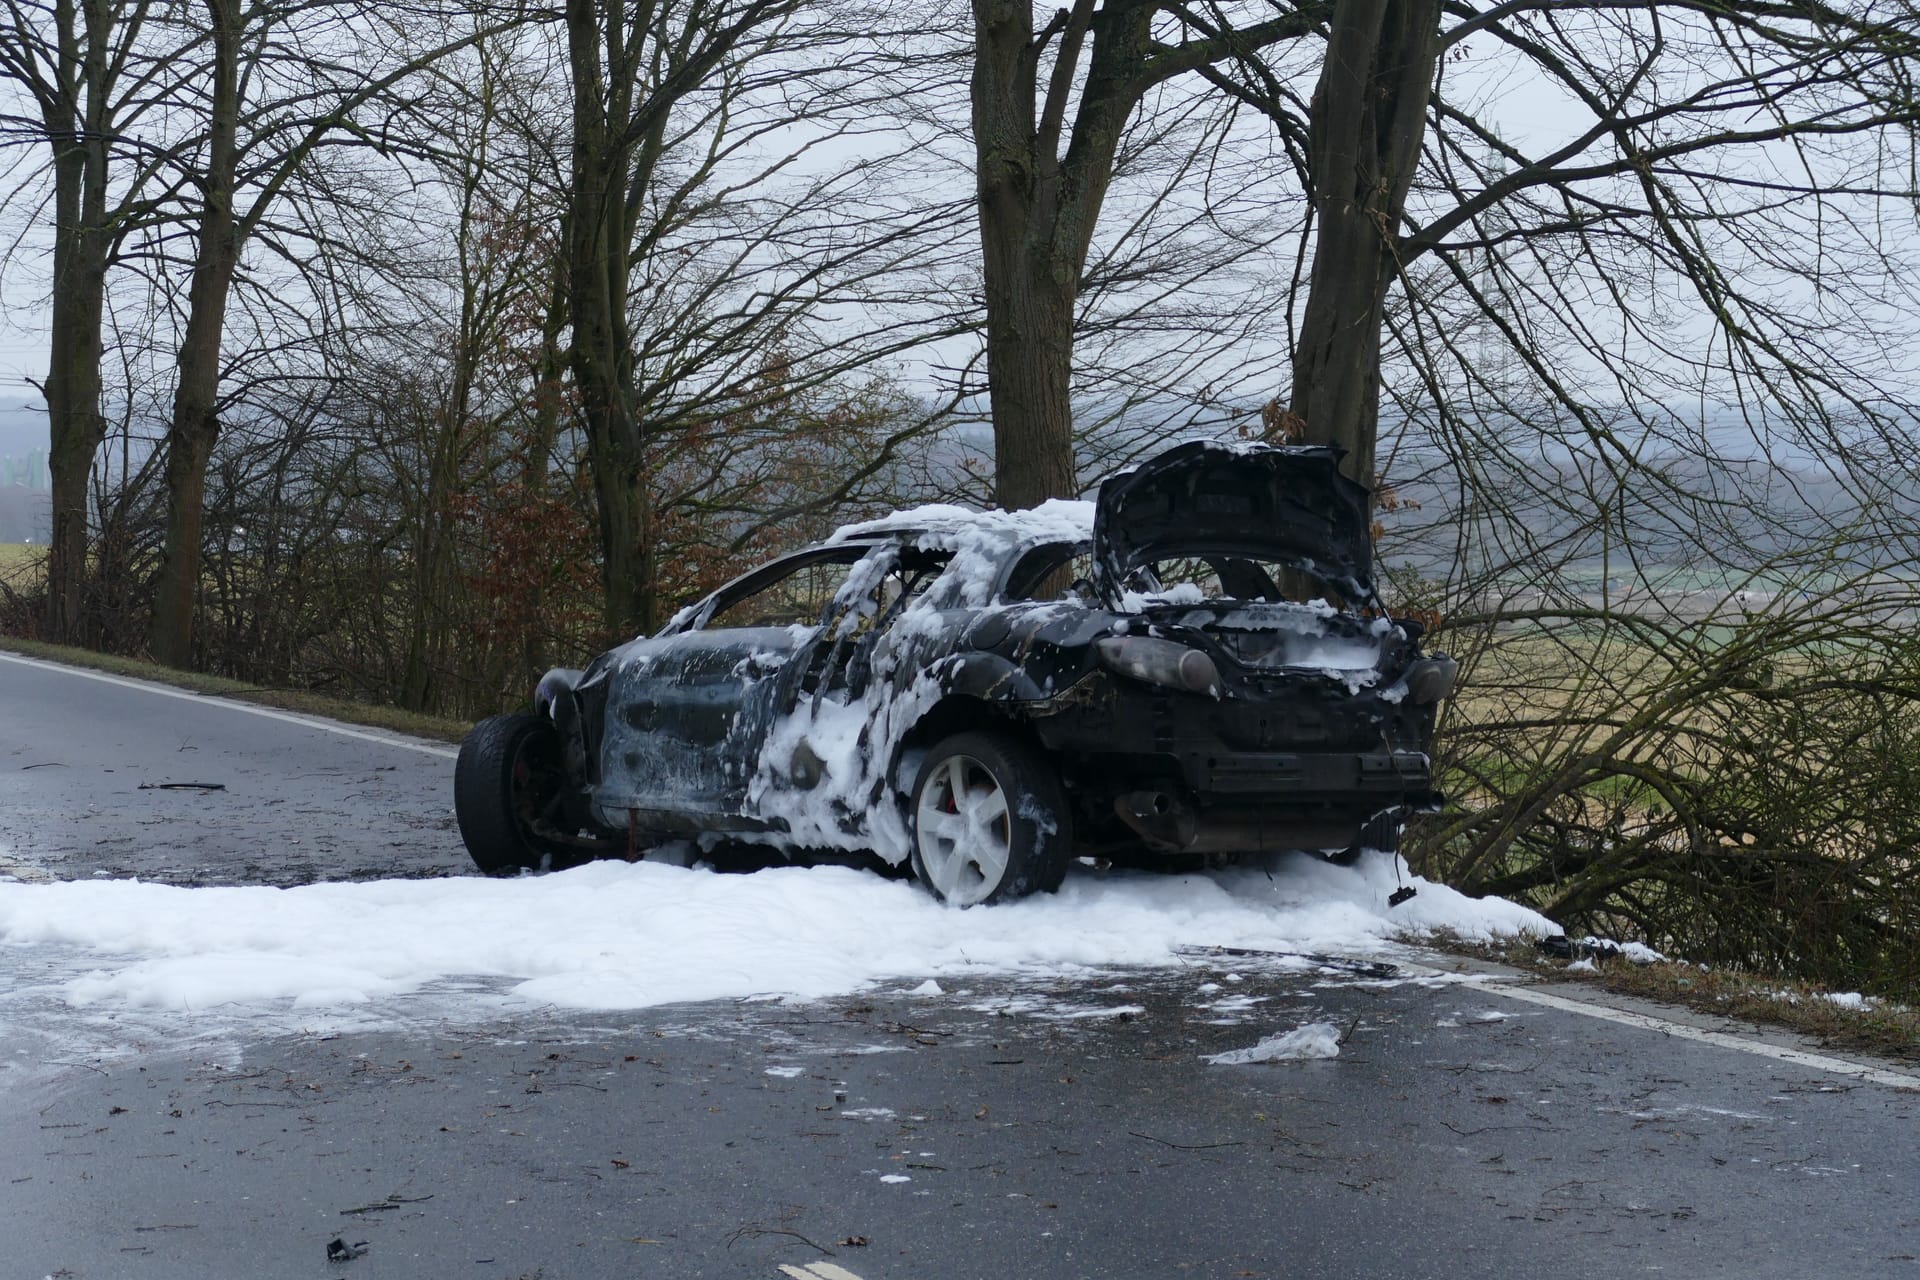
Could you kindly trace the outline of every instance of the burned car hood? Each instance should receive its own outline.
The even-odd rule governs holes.
[[[1329,446],[1237,445],[1197,440],[1177,446],[1138,466],[1107,478],[1098,491],[1093,532],[1094,586],[1107,601],[1116,602],[1129,575],[1146,564],[1176,556],[1234,555],[1278,561],[1306,569],[1334,585],[1356,603],[1372,597],[1368,490],[1338,471],[1343,451]]]

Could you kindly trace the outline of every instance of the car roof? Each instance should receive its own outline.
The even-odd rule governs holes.
[[[1032,509],[1016,511],[983,510],[942,503],[923,506],[844,526],[828,537],[823,545],[897,540],[930,548],[945,547],[957,550],[962,543],[981,540],[1026,546],[1058,542],[1083,543],[1092,537],[1094,503],[1080,500],[1052,499]]]

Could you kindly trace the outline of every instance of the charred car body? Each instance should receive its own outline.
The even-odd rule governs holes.
[[[840,530],[832,539],[745,574],[647,636],[603,654],[583,671],[550,671],[536,693],[537,713],[484,720],[464,743],[456,772],[456,808],[464,840],[480,868],[494,874],[635,853],[675,836],[770,845],[790,852],[863,851],[911,868],[938,897],[964,906],[1056,888],[1075,854],[1159,856],[1309,848],[1336,858],[1394,845],[1404,813],[1438,805],[1428,754],[1437,706],[1455,681],[1451,659],[1421,653],[1419,624],[1387,617],[1372,586],[1367,491],[1340,474],[1336,451],[1191,442],[1105,481],[1094,502],[1055,502],[1019,514],[927,507]]]

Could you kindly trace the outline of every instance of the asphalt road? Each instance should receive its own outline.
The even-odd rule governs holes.
[[[131,877],[182,885],[253,883],[284,885],[330,880],[463,874],[471,869],[454,827],[450,779],[454,748],[346,726],[313,727],[306,717],[0,654],[0,873],[12,869],[23,878]]]
[[[140,1057],[55,1064],[0,1097],[0,1277],[799,1277],[803,1280],[977,1280],[984,1277],[1920,1276],[1920,1096],[1903,1076],[1809,1054],[1785,1041],[1654,1009],[1620,1015],[1578,989],[1465,984],[1411,965],[1400,982],[1271,971],[1241,957],[1119,976],[1090,988],[998,981],[932,998],[877,994],[800,1007],[742,1003],[356,1035],[237,1038],[215,1052],[154,1046]],[[444,755],[0,659],[0,854],[21,878],[109,873],[204,884],[459,871]],[[1201,1055],[1248,1044],[1263,1024],[1318,1019],[1344,1027],[1347,1044],[1334,1060],[1227,1068]],[[1262,1022],[1222,1020],[1193,994],[1232,966]],[[226,791],[140,791],[159,781],[222,783]],[[366,1251],[330,1263],[332,1240]]]

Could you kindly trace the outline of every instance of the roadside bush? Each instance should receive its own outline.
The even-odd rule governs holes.
[[[1635,938],[1685,959],[1792,975],[1912,1002],[1920,999],[1920,811],[1920,646],[1906,624],[1916,602],[1890,594],[1883,583],[1794,594],[1799,603],[1739,618],[1720,615],[1692,622],[1579,610],[1490,615],[1448,628],[1447,639],[1465,652],[1470,681],[1445,726],[1440,761],[1455,805],[1417,831],[1410,853],[1422,871],[1472,893],[1500,893],[1529,902],[1573,931]]]

